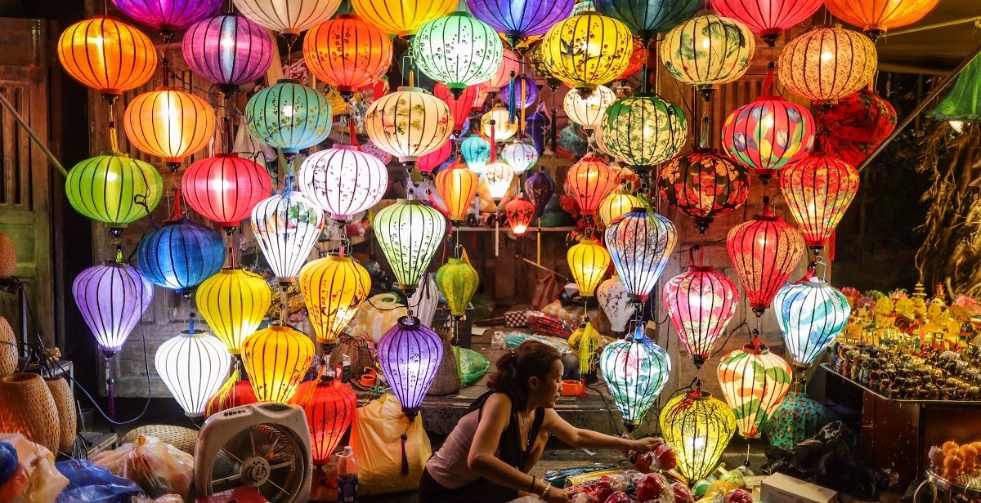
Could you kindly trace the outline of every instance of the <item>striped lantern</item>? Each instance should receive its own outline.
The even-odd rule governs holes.
[[[521,58],[508,48],[504,48],[501,63],[494,74],[487,80],[479,85],[491,92],[495,92],[510,83],[511,75],[519,75],[522,73],[521,68]]]
[[[587,130],[592,130],[597,128],[605,117],[606,109],[617,99],[615,93],[608,87],[600,85],[584,98],[580,93],[573,91],[567,92],[563,101],[563,107],[569,119]]]
[[[422,401],[432,384],[443,356],[443,342],[439,335],[423,325],[415,317],[403,317],[389,330],[381,338],[377,346],[378,362],[406,416],[414,420],[420,410]]]
[[[710,266],[697,266],[691,263],[686,271],[668,281],[664,287],[664,304],[677,334],[695,366],[699,369],[711,355],[714,344],[724,331],[736,312],[738,305],[737,295],[738,290],[734,282]]]
[[[463,222],[477,192],[479,184],[479,176],[465,165],[457,163],[452,165],[448,168],[440,171],[436,174],[435,183],[438,194],[446,204],[448,217],[455,225],[459,225]]]
[[[428,267],[434,254],[442,243],[446,230],[446,222],[441,213],[417,200],[398,199],[396,203],[381,210],[374,217],[372,228],[385,256],[397,279],[401,288],[405,291],[413,290],[418,287],[420,279]]]
[[[158,347],[154,359],[156,371],[168,389],[189,417],[203,417],[209,400],[221,387],[228,375],[231,364],[231,357],[222,343],[212,334],[192,328],[165,342]]]
[[[474,133],[467,136],[460,144],[460,148],[461,154],[468,168],[478,175],[483,174],[489,161],[491,156],[492,146],[488,140],[478,134]]]
[[[514,140],[503,147],[500,154],[500,158],[511,166],[514,172],[517,174],[523,173],[532,168],[537,162],[539,158],[539,154],[533,145],[520,141]]]
[[[213,138],[216,121],[215,114],[210,104],[205,100],[195,95],[177,88],[163,87],[150,92],[138,95],[129,102],[123,114],[123,128],[131,144],[142,152],[162,158],[165,162],[172,165],[181,163],[184,158],[206,147]]]
[[[314,26],[304,35],[302,50],[306,66],[317,79],[337,88],[344,95],[351,94],[358,89],[375,83],[387,72],[392,62],[393,44],[380,29],[362,20],[359,16],[350,14],[340,14],[336,18]]]
[[[323,258],[309,262],[300,270],[299,279],[300,288],[311,323],[315,331],[318,342],[324,344],[334,343],[357,312],[358,308],[368,297],[371,286],[371,279],[366,269],[349,257],[330,255]]]
[[[499,36],[488,24],[476,19],[467,12],[457,11],[423,24],[411,39],[411,50],[418,68],[427,76],[446,85],[455,97],[459,97],[467,86],[478,84],[489,79],[500,66],[503,55],[503,45]]]
[[[235,92],[241,85],[253,82],[265,75],[272,63],[273,42],[270,36],[261,26],[238,13],[217,16],[200,21],[189,27],[182,38],[181,47],[183,57],[189,68],[195,73],[202,76],[217,85],[220,92],[227,93]]]
[[[202,282],[198,287],[194,295],[195,304],[207,323],[210,329],[226,347],[229,354],[240,355],[242,345],[245,339],[257,330],[270,307],[272,294],[269,286],[261,276],[241,269],[226,268]]]
[[[601,202],[597,209],[597,213],[603,226],[609,226],[611,222],[620,216],[630,212],[633,208],[642,206],[643,204],[640,199],[630,194],[617,190],[613,190]]]
[[[535,206],[536,210],[536,214],[540,217],[544,212],[546,206],[554,193],[554,183],[550,177],[543,171],[539,171],[528,176],[524,185],[525,191]]]
[[[508,140],[518,133],[519,125],[517,120],[512,121],[510,113],[507,108],[500,106],[496,106],[489,111],[483,114],[480,121],[480,132],[487,138],[492,138],[495,142],[500,143]]]
[[[341,0],[232,0],[235,6],[240,13],[253,21],[266,28],[284,35],[297,36],[302,32],[319,23],[329,20],[339,8]]]
[[[651,41],[659,33],[665,33],[680,23],[689,19],[696,13],[703,2],[698,0],[594,0],[595,9],[604,15],[613,17],[623,22],[633,33],[638,35],[645,43]]]
[[[822,279],[812,276],[799,282],[785,285],[774,298],[778,323],[791,356],[795,367],[805,369],[811,365],[844,329],[851,313],[851,308],[845,296]]]
[[[611,154],[629,165],[636,171],[649,171],[653,165],[662,163],[670,159],[683,149],[687,141],[688,129],[684,112],[679,106],[652,93],[637,93],[632,96],[619,99],[607,108],[605,119],[601,123],[603,144]]]
[[[420,27],[430,21],[451,13],[458,5],[457,0],[352,0],[351,7],[369,23],[381,29],[388,34],[403,37],[415,34]]]
[[[807,107],[788,102],[781,97],[767,95],[770,89],[764,89],[764,95],[756,100],[735,110],[727,117],[722,130],[722,149],[730,158],[751,169],[759,176],[769,178],[775,171],[804,159],[813,147],[815,139],[815,121]]]
[[[789,364],[779,356],[772,353],[754,336],[754,342],[729,353],[722,358],[718,368],[718,377],[726,400],[735,415],[740,434],[747,439],[758,438],[760,429],[772,415],[780,403],[790,390],[792,378],[792,370]]]
[[[752,32],[761,36],[768,46],[773,47],[780,34],[784,31],[807,20],[824,4],[823,0],[769,0],[762,2],[755,0],[712,0],[712,7],[719,15],[737,20],[747,26]]]
[[[450,314],[458,319],[463,317],[466,313],[466,309],[477,290],[479,279],[478,273],[467,260],[460,258],[449,258],[447,262],[437,270],[435,279],[439,289],[449,308]]]
[[[533,220],[536,213],[536,206],[522,195],[520,196],[510,200],[504,206],[508,224],[511,228],[516,237],[524,235]]]
[[[82,315],[85,322],[95,337],[100,350],[108,357],[120,351],[129,334],[136,326],[153,299],[153,285],[142,276],[137,269],[121,262],[107,262],[83,270],[75,279],[72,286],[73,298]]]
[[[243,158],[235,154],[220,154],[215,156],[199,160],[191,164],[182,176],[182,191],[186,202],[199,214],[217,223],[226,230],[238,226],[241,221],[249,218],[255,206],[272,193],[272,181],[266,168],[248,159]]]
[[[437,150],[447,141],[453,127],[453,118],[447,103],[418,87],[400,87],[396,92],[388,94],[376,100],[369,106],[365,118],[365,128],[369,137],[377,147],[396,157],[404,164],[414,163],[422,156]]]
[[[107,227],[118,229],[124,228],[129,224],[144,217],[158,205],[163,191],[163,180],[156,168],[148,163],[131,158],[125,154],[116,153],[97,156],[79,162],[69,172],[65,182],[65,191],[69,202],[76,211],[88,218],[105,223]]]
[[[297,178],[297,185],[300,191],[313,205],[326,212],[336,221],[343,222],[349,221],[352,216],[369,209],[380,201],[388,187],[388,170],[377,158],[359,151],[357,147],[345,146],[336,146],[311,154],[302,162]]]
[[[433,93],[436,97],[444,101],[448,106],[451,111],[454,125],[452,129],[454,134],[459,135],[461,132],[473,108],[474,103],[477,98],[479,86],[474,85],[468,86],[460,92],[457,98],[444,83],[439,82],[434,85]]]
[[[798,224],[808,247],[816,252],[824,247],[859,190],[860,179],[858,170],[847,162],[825,152],[817,152],[798,163],[781,171],[780,180],[780,187],[791,213]]]
[[[795,38],[786,44],[779,57],[778,74],[783,85],[793,93],[819,105],[834,104],[837,100],[866,87],[872,79],[877,69],[877,54],[874,43],[864,34],[837,27],[817,27]]]
[[[277,323],[256,332],[246,339],[242,347],[242,358],[244,367],[249,377],[258,402],[267,401],[286,403],[292,398],[303,377],[308,370],[316,354],[316,348],[308,336],[291,328]]]
[[[544,35],[540,49],[543,64],[551,75],[586,95],[598,85],[613,81],[628,67],[633,50],[633,37],[629,28],[617,19],[601,15],[594,11],[587,11],[580,14],[572,16],[556,24]]]
[[[84,85],[97,91],[110,102],[123,93],[141,86],[150,80],[156,70],[157,54],[152,41],[138,29],[108,16],[96,16],[71,25],[63,31],[58,40],[58,58],[64,70],[73,78]]]
[[[289,177],[282,192],[258,203],[253,210],[251,222],[253,231],[262,252],[280,283],[290,283],[299,272],[317,241],[324,226],[323,211],[299,193],[292,190],[292,177]]]
[[[615,174],[601,158],[592,156],[584,158],[570,167],[568,171],[566,181],[568,194],[573,197],[580,209],[581,214],[590,216],[594,215],[601,202],[611,190],[617,186],[618,182]]]
[[[508,37],[513,47],[518,40],[546,33],[550,27],[570,15],[574,4],[574,0],[467,0],[467,6],[476,18],[489,24],[492,28]]]
[[[171,38],[175,31],[186,29],[192,24],[218,11],[222,5],[222,0],[113,0],[113,4],[124,14],[142,24],[153,28],[162,34],[166,40]]]
[[[736,20],[720,17],[713,14],[705,14],[684,22],[672,29],[659,44],[661,57],[669,74],[681,82],[695,87],[704,93],[710,91],[712,86],[732,82],[743,76],[749,68],[755,49],[755,38],[747,27]]]
[[[611,259],[609,253],[595,239],[582,239],[580,242],[570,247],[567,253],[567,260],[574,279],[579,289],[580,297],[593,297],[597,288],[608,270]]]
[[[161,228],[150,231],[141,240],[136,251],[136,264],[141,273],[153,284],[176,291],[183,295],[189,294],[190,290],[218,272],[224,264],[226,256],[226,246],[220,235],[212,229],[191,221],[185,217],[166,222]]]
[[[889,29],[908,25],[917,22],[938,5],[939,0],[827,0],[824,5],[832,15],[860,28],[875,40]]]
[[[436,168],[448,161],[453,152],[453,140],[447,140],[439,149],[423,156],[417,161],[416,166],[423,175],[431,175]]]
[[[331,105],[323,93],[301,84],[297,80],[280,79],[276,84],[260,91],[250,98],[245,107],[245,119],[250,134],[264,143],[288,155],[295,155],[301,150],[315,145],[326,139],[330,132],[333,118]]]
[[[677,230],[670,220],[656,213],[652,215],[646,208],[635,208],[618,219],[612,222],[605,232],[606,245],[618,274],[625,285],[632,300],[642,303],[648,299],[666,265],[669,258],[677,243]]]
[[[357,397],[353,389],[347,384],[335,381],[332,373],[326,373],[320,379],[302,383],[291,401],[292,404],[302,407],[305,413],[311,437],[312,452],[314,464],[318,466],[326,465],[352,424],[357,412]]]
[[[694,391],[677,395],[668,401],[662,409],[659,418],[659,425],[665,441],[677,455],[677,471],[689,480],[694,481],[704,478],[714,472],[727,446],[737,430],[737,424],[733,412],[726,404],[697,387]]]
[[[628,431],[632,431],[641,423],[667,382],[671,371],[671,365],[668,353],[645,335],[641,324],[636,324],[633,334],[625,339],[617,340],[605,346],[600,356],[599,367],[610,392],[621,414],[623,422]]]
[[[746,168],[713,151],[700,149],[694,149],[691,153],[674,158],[663,167],[658,177],[658,187],[661,197],[675,208],[693,219],[700,232],[704,234],[714,218],[727,214],[743,205],[749,197],[750,179]]]

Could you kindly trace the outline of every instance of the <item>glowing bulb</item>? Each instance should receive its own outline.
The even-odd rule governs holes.
[[[113,182],[117,180],[118,176],[115,172],[111,171],[107,171],[106,174],[106,181],[111,182]]]
[[[768,114],[763,120],[763,124],[768,128],[773,128],[774,124],[774,119],[772,114]]]
[[[703,38],[701,41],[701,44],[704,49],[709,49],[711,44],[710,41],[711,40],[707,38]]]
[[[287,105],[282,108],[282,113],[284,117],[288,119],[292,118],[294,110],[292,105]]]
[[[827,51],[823,51],[821,54],[821,60],[824,61],[829,61],[833,58],[833,54],[831,52]]]
[[[963,121],[957,120],[950,120],[949,124],[957,133],[961,133],[963,131],[964,123]]]
[[[223,37],[220,42],[220,46],[225,49],[229,49],[235,46],[235,41],[228,37]]]

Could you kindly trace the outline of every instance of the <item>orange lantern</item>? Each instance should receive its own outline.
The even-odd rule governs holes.
[[[311,438],[312,451],[314,463],[318,466],[325,465],[350,427],[356,414],[357,398],[353,389],[347,384],[335,382],[332,373],[323,374],[318,380],[303,382],[290,402],[303,408],[306,415]]]
[[[616,186],[618,182],[614,173],[600,157],[586,157],[572,166],[567,173],[568,194],[573,197],[578,205],[583,215],[594,215],[604,197]]]
[[[806,243],[816,254],[825,246],[829,238],[857,193],[860,179],[858,170],[847,162],[825,152],[819,152],[780,172],[780,186],[792,214],[800,227]]]
[[[213,135],[216,121],[214,112],[209,103],[203,99],[180,89],[169,87],[161,87],[154,91],[138,95],[127,106],[123,116],[123,125],[127,138],[137,149],[148,154],[160,157],[167,163],[172,165],[181,163],[185,157],[206,147]]]
[[[157,60],[156,50],[150,39],[138,29],[107,16],[98,16],[70,25],[59,37],[58,48],[58,57],[63,68],[70,76],[84,85],[99,91],[110,103],[124,92],[140,86],[149,81],[155,71]]]
[[[887,29],[909,25],[921,19],[938,4],[940,0],[828,0],[824,3],[830,13],[848,23],[859,27],[874,39],[882,35]]]
[[[479,183],[479,175],[461,163],[457,163],[437,173],[435,180],[437,191],[446,204],[449,219],[456,225],[462,223],[473,200],[476,195]]]
[[[352,95],[356,89],[372,84],[387,72],[392,60],[393,46],[388,37],[378,28],[363,21],[359,16],[348,14],[341,14],[334,19],[314,26],[307,31],[303,43],[303,57],[309,70],[320,80],[338,88],[342,95]]]
[[[874,43],[860,33],[838,27],[819,27],[811,30],[795,38],[786,44],[779,57],[778,72],[781,81],[792,93],[819,104],[833,104],[838,100],[867,86],[874,76],[877,66],[877,55]]]

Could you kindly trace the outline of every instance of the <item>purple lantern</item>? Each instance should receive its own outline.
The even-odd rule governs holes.
[[[388,381],[406,416],[413,420],[418,413],[423,399],[432,384],[443,355],[443,342],[440,336],[424,325],[415,316],[401,317],[396,324],[381,337],[377,347],[378,360],[384,375]]]
[[[182,51],[184,58],[191,70],[216,84],[219,90],[224,93],[230,93],[236,91],[240,85],[254,81],[265,75],[271,64],[273,45],[269,34],[259,25],[240,14],[216,16],[196,23],[187,30],[182,40]]]
[[[550,177],[543,171],[539,171],[529,176],[525,182],[525,191],[535,206],[536,210],[536,215],[540,217],[544,212],[546,206],[554,193],[554,183]]]
[[[151,27],[159,31],[165,39],[170,39],[176,30],[182,30],[219,10],[222,4],[222,0],[113,0],[113,2],[121,12],[140,23]]]
[[[514,45],[517,40],[532,36],[545,34],[554,24],[570,16],[575,0],[467,0],[467,4],[474,17],[488,24],[495,30],[506,35]]]
[[[524,87],[525,99],[523,108],[527,108],[536,102],[538,95],[538,88],[533,78],[523,76],[516,76],[513,81],[500,88],[500,93],[505,106],[509,106],[512,100],[511,96],[513,95],[514,103],[521,104],[522,82],[524,82]]]
[[[79,274],[73,283],[72,294],[85,322],[95,336],[100,349],[108,358],[120,350],[123,344],[153,299],[153,285],[148,281],[134,268],[126,264],[114,262],[107,262],[86,269]]]
[[[533,139],[536,149],[540,156],[544,154],[545,148],[545,133],[549,128],[551,121],[548,116],[544,111],[544,107],[541,103],[538,110],[526,118],[525,123],[525,132]]]

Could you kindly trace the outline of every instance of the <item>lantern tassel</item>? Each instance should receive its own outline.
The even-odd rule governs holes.
[[[508,102],[509,122],[513,123],[516,119],[516,106],[517,106],[515,93],[516,89],[515,82],[516,84],[516,77],[514,72],[512,71],[510,75],[510,79],[508,87],[508,92],[509,100]]]
[[[405,432],[401,435],[401,471],[403,476],[407,476],[409,474],[409,470],[407,454],[406,449],[407,435],[408,427]],[[410,423],[411,426],[411,420]]]
[[[499,256],[499,228],[500,218],[495,218],[495,257]]]
[[[541,217],[539,217],[538,226],[536,237],[537,242],[536,245],[536,261],[539,266],[541,265],[541,245],[542,241],[541,222]]]
[[[526,81],[523,77],[521,80],[521,103],[519,127],[519,137],[523,137],[524,133],[526,117],[526,110],[525,106],[526,94]]]

